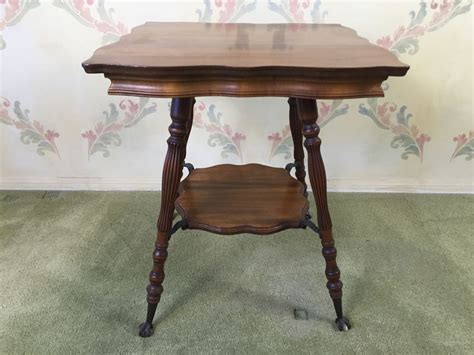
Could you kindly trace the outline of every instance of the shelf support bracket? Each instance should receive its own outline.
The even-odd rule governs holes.
[[[189,174],[190,173],[195,169],[193,165],[190,163],[186,163],[182,166],[187,169],[188,169]]]
[[[170,231],[169,238],[170,239],[172,235],[178,231],[180,229],[184,230],[188,228],[187,222],[183,219],[174,224]]]
[[[311,221],[311,216],[312,215],[306,214],[305,218],[301,223],[301,227],[304,229],[309,228],[319,235],[320,239],[321,237],[321,232],[318,226]]]
[[[304,165],[300,163],[302,162],[296,161],[293,163],[288,163],[285,167],[285,169],[290,176],[291,176],[291,170],[294,169],[295,169],[298,174],[298,170],[302,171],[301,170],[301,168],[304,172]],[[305,189],[304,192],[304,196],[307,197],[308,197],[307,187],[305,183],[304,185]],[[302,179],[303,179],[304,182],[304,176]]]
[[[289,163],[285,166],[285,170],[289,173],[287,174],[290,174],[292,169],[296,167],[296,164],[294,163]]]

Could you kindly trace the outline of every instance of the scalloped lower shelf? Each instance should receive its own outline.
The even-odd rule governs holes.
[[[300,228],[309,208],[308,202],[304,195],[304,186],[298,181],[289,175],[285,169],[265,166],[257,164],[239,165],[224,164],[206,168],[192,170],[188,176],[181,182],[176,207],[178,212],[186,222],[189,229],[198,229],[220,234],[228,234],[248,233],[264,235],[273,233],[290,228]]]

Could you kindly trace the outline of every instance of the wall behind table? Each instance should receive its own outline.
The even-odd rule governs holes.
[[[109,80],[97,75],[86,75],[80,65],[98,46],[115,41],[133,27],[147,21],[261,22],[302,22],[339,23],[356,29],[359,34],[390,50],[412,67],[406,77],[389,79],[385,84],[386,98],[365,100],[319,101],[321,134],[330,187],[334,190],[473,192],[473,161],[474,139],[472,75],[472,23],[471,0],[393,1],[341,1],[227,0],[139,2],[83,0],[55,1],[33,0],[0,0],[0,189],[159,189],[169,121],[169,100],[106,96]],[[288,106],[284,98],[243,99],[199,97],[187,159],[197,167],[223,163],[237,164],[255,162],[282,167],[291,160],[292,144],[288,126]]]

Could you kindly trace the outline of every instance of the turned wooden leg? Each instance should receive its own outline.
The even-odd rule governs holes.
[[[163,291],[162,283],[164,279],[164,265],[167,255],[168,242],[172,225],[173,216],[178,188],[182,174],[187,138],[189,131],[189,122],[192,116],[194,102],[194,98],[176,98],[172,100],[171,111],[171,116],[172,122],[169,128],[170,137],[167,142],[168,148],[163,169],[161,200],[161,207],[157,224],[157,237],[153,254],[153,268],[149,275],[150,284],[147,288],[147,295],[148,309],[145,323],[141,324],[139,330],[139,335],[143,337],[149,337],[153,332],[153,326],[152,324],[156,309]]]
[[[190,136],[193,124],[194,113],[194,109],[193,110],[192,108],[191,114],[187,122],[186,127],[186,133],[185,144],[183,152],[183,161],[185,160],[186,156],[187,147],[187,143],[189,139],[189,135]],[[196,100],[193,98],[192,104],[194,108],[194,104],[196,103]]]
[[[305,177],[306,175],[304,161],[304,154],[302,136],[302,128],[300,120],[298,118],[297,107],[295,98],[289,98],[288,102],[290,107],[289,112],[289,120],[291,133],[294,146],[294,153],[295,175],[298,180],[305,186],[305,192],[307,187],[306,184]]]
[[[310,181],[317,207],[317,218],[320,230],[321,242],[323,247],[322,252],[326,262],[326,266],[325,273],[328,280],[327,287],[334,304],[337,317],[336,322],[339,330],[347,330],[351,327],[348,320],[343,316],[342,307],[342,288],[343,284],[340,280],[340,271],[337,265],[336,260],[337,251],[334,245],[334,240],[332,234],[332,224],[328,207],[327,200],[326,174],[320,150],[321,141],[319,137],[319,127],[317,124],[318,113],[316,100],[310,99],[296,99],[298,115],[302,123],[302,131],[305,138],[304,144],[307,150],[308,156],[308,170]]]
[[[187,142],[188,142],[191,132],[193,124],[194,112],[194,108],[191,113],[191,115],[188,121],[187,122],[186,131],[185,146],[183,151],[183,155],[182,159],[184,163],[184,167],[188,169],[189,173],[193,170],[194,170],[194,166],[190,163],[186,163]],[[193,109],[196,102],[196,101],[193,97]],[[177,197],[179,196],[179,192],[178,190]]]

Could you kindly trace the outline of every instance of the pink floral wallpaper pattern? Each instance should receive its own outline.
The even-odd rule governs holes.
[[[418,38],[424,34],[438,30],[455,17],[470,11],[473,1],[457,0],[432,0],[429,5],[424,1],[419,2],[419,8],[409,13],[410,20],[408,25],[401,25],[394,31],[393,35],[386,35],[377,40],[376,44],[391,51],[398,56],[404,54],[415,55],[419,50],[419,43]],[[418,157],[421,163],[423,160],[423,150],[426,143],[430,142],[431,138],[428,134],[420,132],[418,127],[412,123],[413,115],[407,113],[407,106],[392,102],[385,99],[372,98],[359,106],[359,113],[371,119],[381,129],[390,131],[394,136],[390,144],[392,148],[403,150],[401,158],[407,160],[410,155]],[[268,0],[269,9],[279,14],[289,22],[304,22],[308,17],[311,22],[322,22],[329,13],[326,12],[321,13],[321,1],[300,0],[278,1]],[[283,147],[274,146],[280,138],[278,132],[267,137],[272,142],[271,157],[284,151],[286,160],[292,157],[287,151],[291,151],[293,147],[291,139],[281,139]],[[386,97],[389,96],[389,85],[385,82]],[[328,106],[324,102],[320,101],[320,106]],[[342,114],[346,114],[350,110],[346,109]]]
[[[289,23],[302,23],[306,22],[315,23],[319,23],[323,22],[328,13],[321,8],[322,4],[322,0],[292,0],[286,1],[268,0],[268,6],[269,10],[279,14]]]
[[[474,130],[471,130],[467,135],[463,133],[453,138],[453,140],[456,144],[455,149],[451,157],[451,161],[456,158],[464,156],[465,160],[468,161],[472,160],[474,155]]]
[[[241,142],[247,139],[244,134],[234,131],[229,124],[222,122],[222,112],[216,112],[216,105],[212,104],[207,108],[206,116],[208,120],[207,122],[203,120],[202,115],[206,109],[206,104],[200,100],[195,107],[195,116],[193,122],[193,127],[206,129],[205,130],[209,133],[208,142],[209,147],[221,147],[221,158],[227,158],[231,155],[235,155],[239,157],[242,162],[243,158],[241,148]]]
[[[109,111],[102,112],[106,119],[97,123],[94,129],[86,130],[82,135],[88,142],[88,153],[89,161],[93,154],[101,152],[103,157],[110,157],[110,148],[113,146],[120,146],[122,142],[120,132],[122,129],[134,127],[136,125],[147,116],[156,112],[156,103],[149,103],[149,98],[140,98],[138,101],[129,99],[122,100],[118,106],[118,110],[116,105],[112,103],[109,106]]]
[[[3,18],[0,18],[0,50],[5,49],[7,44],[3,38],[2,34],[6,29],[7,26],[12,26],[18,23],[23,17],[27,13],[40,5],[39,0],[0,0],[0,7],[2,8],[4,14]]]
[[[28,110],[22,110],[20,101],[15,101],[12,108],[11,102],[7,99],[3,97],[0,97],[0,122],[18,131],[20,135],[20,141],[24,144],[36,145],[36,153],[43,157],[47,152],[55,154],[60,159],[60,155],[55,141],[59,136],[60,134],[51,129],[45,129],[43,125],[40,121],[30,119],[29,115],[30,111]]]
[[[398,55],[405,53],[412,55],[416,54],[419,50],[419,43],[418,38],[429,32],[435,31],[441,28],[454,18],[471,10],[472,1],[458,0],[431,0],[430,4],[424,1],[420,1],[418,10],[410,12],[410,22],[406,25],[402,25],[395,30],[393,34],[384,36],[377,40],[377,44],[382,47],[390,50]]]
[[[274,157],[281,154],[286,159],[292,159],[293,155],[293,142],[289,125],[287,125],[279,132],[275,132],[268,136],[268,140],[272,142],[271,147],[270,160]],[[322,101],[318,102],[318,123],[321,128],[338,117],[344,116],[348,111],[349,105],[340,100],[335,100],[331,101]]]
[[[399,26],[391,33],[380,37],[375,43],[380,46],[390,50],[397,55],[416,55],[420,50],[420,37],[430,34],[445,26],[456,17],[468,13],[472,6],[472,0],[432,0],[430,1],[414,1],[418,7],[409,13],[407,23]],[[359,105],[358,110],[359,115],[370,119],[378,128],[390,132],[393,136],[390,147],[402,150],[401,158],[417,157],[422,162],[426,144],[431,141],[430,135],[422,132],[413,122],[414,118],[406,104],[397,103],[390,99],[390,87],[387,83],[384,88],[387,97],[383,99],[369,99]],[[118,146],[122,143],[121,131],[134,127],[146,117],[156,114],[157,104],[148,99],[124,99],[118,105],[110,103],[101,120],[92,128],[85,129],[80,135],[88,142],[88,158],[99,152],[101,157],[109,157],[114,146]],[[110,43],[129,32],[128,26],[104,0],[53,0],[52,5],[62,10],[81,24],[97,32],[101,37],[102,43]],[[31,121],[28,110],[23,110],[19,101],[15,101],[12,106],[8,99],[0,98],[0,122],[19,132],[21,143],[36,145],[36,152],[42,156],[48,153],[61,157],[55,141],[61,135],[53,129],[45,129],[43,124],[37,119]],[[223,113],[219,111],[211,98],[199,102],[196,106],[194,128],[203,129],[208,133],[208,146],[221,148],[221,157],[227,158],[232,154],[243,160],[241,144],[246,141],[246,134],[235,130],[227,123],[222,122]],[[329,15],[321,0],[268,0],[266,4],[269,11],[278,15],[286,22],[324,22]],[[255,10],[257,6],[257,0],[203,0],[202,5],[195,10],[197,20],[209,22],[239,22],[243,16]],[[26,14],[41,5],[40,0],[0,0],[4,16],[0,21],[0,50],[6,50],[7,44],[2,35],[8,27],[19,23]],[[291,159],[292,143],[288,127],[286,126],[278,131],[269,135],[268,140],[270,144],[270,159],[281,154],[286,159]],[[349,114],[351,109],[349,104],[343,101],[320,101],[319,106],[319,125],[323,126],[338,118]],[[468,134],[462,133],[453,138],[456,145],[450,161],[464,156],[466,161],[473,159],[473,134],[472,129]]]
[[[386,48],[398,56],[402,54],[415,55],[419,50],[419,42],[418,38],[430,32],[436,31],[445,25],[452,19],[457,16],[470,11],[473,1],[453,0],[444,0],[438,1],[432,0],[428,7],[428,2],[420,1],[418,10],[410,12],[410,22],[406,25],[402,25],[391,35],[384,36],[377,40],[377,45]],[[377,126],[383,129],[391,131],[394,135],[390,145],[393,148],[403,148],[402,159],[407,159],[410,155],[418,157],[423,162],[423,150],[425,143],[430,142],[431,138],[427,133],[420,133],[416,125],[411,124],[412,115],[406,113],[407,106],[385,100],[380,104],[381,99],[367,99],[367,104],[360,104],[359,113],[372,119]],[[385,88],[386,92],[390,89],[388,83]]]
[[[203,0],[203,7],[196,10],[199,22],[217,22],[221,23],[236,22],[245,14],[250,12],[256,9],[257,0]]]
[[[120,38],[120,36],[127,34],[129,31],[125,24],[119,21],[115,17],[115,12],[113,8],[107,8],[104,0],[54,0],[53,5],[66,11],[82,24],[95,30],[102,34],[102,40],[103,44],[114,42]]]
[[[129,109],[139,108],[132,125],[119,118],[119,112],[114,104],[109,104],[110,110],[104,112],[105,120],[100,122],[92,129],[88,129],[80,135],[88,141],[88,154],[89,160],[94,153],[102,152],[101,156],[105,158],[110,157],[112,148],[120,146],[122,142],[121,131],[126,128],[131,128],[146,116],[156,112],[156,103],[146,109],[143,105],[143,100],[129,99],[119,105],[123,111],[122,104],[128,102],[125,106]],[[126,26],[115,18],[114,8],[105,8],[105,1],[83,0],[74,0],[70,1],[56,0],[54,5],[65,10],[83,25],[90,27],[103,34],[103,43],[110,43],[116,41],[120,36],[129,32]],[[210,105],[207,112],[208,124],[198,120],[194,121],[194,128],[204,128],[209,134],[208,143],[209,147],[221,147],[221,157],[227,158],[231,155],[237,155],[242,161],[242,153],[240,147],[240,142],[245,139],[245,135],[233,131],[229,124],[220,124],[222,113],[215,114],[215,105]],[[196,10],[200,21],[209,21],[217,16],[219,22],[226,22],[236,20],[241,16],[255,8],[256,2],[236,1],[222,1],[216,0],[213,5],[210,1],[204,1],[204,8]]]

